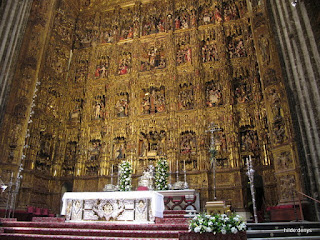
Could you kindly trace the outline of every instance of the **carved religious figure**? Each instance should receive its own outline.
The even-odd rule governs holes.
[[[132,65],[131,67],[132,62],[131,53],[129,52],[123,52],[123,54],[121,56],[118,67],[118,74],[121,75],[126,75],[124,74],[130,73],[131,69]]]
[[[108,73],[110,64],[110,57],[105,55],[99,55],[97,58],[96,67],[94,75],[95,78],[104,78],[108,77]]]
[[[64,175],[72,175],[74,174],[74,170],[77,157],[77,142],[73,141],[71,141],[67,143],[64,160],[62,166],[62,170]]]
[[[143,114],[147,114],[160,113],[165,111],[165,89],[162,85],[160,88],[152,87],[148,89],[144,89],[143,88],[141,97],[142,99],[142,112]]]
[[[263,35],[259,37],[258,45],[261,53],[262,61],[265,64],[269,64],[270,62],[270,51],[269,40],[265,37]]]
[[[192,61],[192,52],[190,42],[190,36],[189,34],[185,34],[178,37],[176,39],[176,62],[178,66],[187,63],[191,63]]]
[[[142,51],[140,65],[140,72],[147,71],[154,69],[161,69],[166,67],[166,61],[165,52],[162,44],[157,44],[148,48],[147,46],[143,47]]]
[[[126,155],[126,141],[124,137],[116,137],[113,142],[113,159],[117,160],[121,160],[125,159]]]
[[[180,152],[182,155],[189,154],[195,154],[196,152],[196,137],[194,132],[192,131],[187,131],[182,133],[181,132],[180,147]]]
[[[157,131],[152,131],[148,133],[144,133],[142,132],[140,133],[139,146],[139,157],[146,157],[163,156],[165,153],[165,140],[166,134],[163,130],[159,132]]]
[[[88,154],[87,160],[85,166],[85,170],[87,175],[95,175],[98,173],[99,167],[99,162],[101,147],[102,147],[101,140],[97,139],[93,139],[89,141]]]
[[[243,39],[238,39],[240,40],[230,38],[228,42],[228,50],[229,56],[232,60],[232,58],[246,57],[247,55],[245,48]]]
[[[254,152],[258,150],[259,148],[259,144],[257,132],[253,130],[245,130],[240,133],[241,139],[240,143],[241,145],[241,151],[248,152]]]
[[[181,110],[186,110],[193,109],[194,107],[194,92],[193,87],[191,83],[189,84],[185,83],[179,85],[178,102],[178,109]]]
[[[126,92],[122,92],[118,94],[117,93],[115,108],[115,112],[117,117],[127,117],[129,115],[128,110],[129,98],[129,94]]]
[[[220,88],[219,84],[218,84],[213,81],[211,81],[206,83],[206,87],[205,91],[206,95],[206,105],[209,107],[217,106],[222,104],[223,103],[222,92]]]
[[[93,118],[94,120],[103,119],[105,118],[106,111],[105,108],[105,96],[103,95],[98,95],[100,96],[96,96],[93,102]]]
[[[119,40],[132,39],[134,35],[134,16],[133,9],[128,8],[126,9],[121,9],[120,17],[121,15],[120,22],[120,27],[121,25],[120,34]]]
[[[239,12],[239,11],[238,7],[234,1],[224,2],[224,21],[227,22],[231,20],[235,20],[239,18],[240,17]]]

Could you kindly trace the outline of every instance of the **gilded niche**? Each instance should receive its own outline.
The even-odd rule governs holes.
[[[110,56],[109,49],[102,48],[98,48],[97,51],[95,59],[96,64],[95,65],[94,77],[97,78],[107,78],[109,74],[110,70]]]
[[[171,30],[172,20],[172,16],[173,15],[168,12],[167,14],[167,9],[166,5],[161,3],[162,2],[154,1],[150,3],[148,3],[143,5],[141,11],[141,20],[142,18],[141,27],[141,36],[146,36],[152,34],[159,33],[163,33],[168,31]]]
[[[125,117],[129,116],[129,94],[126,92],[120,92],[115,96],[116,100],[115,107],[115,116],[118,117]]]
[[[132,69],[132,53],[130,49],[130,46],[126,45],[125,44],[123,48],[124,50],[120,53],[119,57],[118,68],[118,75],[124,75],[130,73]]]
[[[105,95],[98,95],[96,96],[95,96],[93,101],[92,104],[93,113],[92,114],[92,119],[94,120],[105,119],[107,111],[106,113],[105,103],[106,105],[106,99]]]
[[[161,156],[165,155],[166,146],[165,145],[166,136],[166,132],[163,130],[159,131],[152,131],[145,133],[147,132],[140,132],[139,141],[139,147],[138,154],[140,158],[145,158],[152,157]]]
[[[191,64],[192,60],[192,51],[190,38],[190,33],[186,32],[188,33],[178,34],[177,34],[175,38],[176,48],[176,62],[177,66],[185,64]]]
[[[146,89],[142,89],[141,93],[142,113],[143,114],[151,114],[164,112],[166,107],[165,108],[166,103],[165,94],[165,88],[166,87],[163,86],[159,87],[151,87]]]
[[[114,137],[113,142],[112,159],[117,160],[124,160],[126,157],[126,148],[127,150],[126,138],[124,137],[120,137],[120,136],[115,138]]]
[[[100,139],[94,139],[90,140],[88,148],[88,156],[85,165],[85,169],[86,175],[96,176],[98,174],[100,161],[100,156],[101,152],[102,144]]]
[[[194,85],[193,87],[192,83],[182,83],[184,84],[179,84],[178,95],[178,110],[189,110],[194,108]]]
[[[252,100],[252,89],[251,84],[249,80],[250,79],[249,70],[245,67],[239,67],[241,68],[234,69],[233,76],[233,86],[235,101],[237,103],[243,103],[248,102]]]
[[[201,54],[201,59],[202,63],[212,62],[220,60],[219,59],[219,55],[218,44],[216,40],[217,38],[216,34],[216,30],[214,28],[210,29],[208,27],[208,29],[200,31],[200,36],[201,44],[200,42]]]
[[[148,71],[155,69],[161,69],[165,68],[167,63],[165,51],[164,44],[163,42],[158,41],[154,44],[144,43],[142,43],[142,51],[140,59],[140,69],[139,69],[141,72]]]

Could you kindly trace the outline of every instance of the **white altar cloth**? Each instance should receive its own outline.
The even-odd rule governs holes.
[[[164,204],[163,195],[158,193],[154,191],[129,191],[127,192],[66,192],[63,196],[62,200],[63,202],[63,206],[61,211],[61,215],[66,215],[67,203],[68,200],[82,200],[101,199],[105,200],[112,199],[119,199],[132,200],[145,198],[146,199],[150,199],[151,203],[151,208],[153,216],[156,217],[163,218]]]

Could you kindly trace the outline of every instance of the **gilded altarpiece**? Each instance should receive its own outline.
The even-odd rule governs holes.
[[[212,168],[209,158],[210,135],[208,129],[209,123],[215,123],[219,129],[215,134],[217,199],[226,201],[237,209],[248,209],[250,200],[246,167],[246,158],[251,155],[257,175],[262,178],[265,205],[292,202],[292,192],[301,189],[300,174],[289,109],[279,62],[263,2],[253,5],[244,0],[152,1],[118,3],[93,0],[79,11],[66,1],[54,6],[42,1],[34,1],[51,9],[52,15],[44,8],[35,8],[52,18],[52,27],[37,22],[35,33],[31,24],[28,31],[32,33],[32,46],[23,45],[28,63],[24,60],[19,61],[24,70],[14,82],[19,90],[17,99],[11,107],[12,117],[4,120],[4,124],[9,130],[9,142],[2,137],[1,145],[5,153],[2,162],[19,163],[22,151],[26,156],[22,162],[28,172],[26,179],[39,182],[38,172],[44,174],[51,191],[39,184],[32,188],[28,182],[22,182],[22,188],[29,197],[24,204],[31,204],[38,197],[38,205],[47,206],[58,211],[62,185],[69,181],[73,183],[73,191],[102,191],[104,185],[111,182],[111,172],[116,176],[118,164],[123,160],[131,161],[134,169],[133,178],[134,189],[144,169],[162,156],[166,157],[169,162],[172,182],[183,179],[184,170],[190,187],[200,192],[202,206],[209,200],[213,200],[213,183]],[[41,81],[37,96],[31,96],[37,78]],[[30,123],[28,118],[30,106],[34,104],[35,113]],[[37,195],[38,186],[47,192],[47,196]],[[39,57],[35,46],[40,46],[44,54]],[[0,172],[8,178],[7,169]],[[23,147],[24,138],[30,147]],[[25,82],[24,87],[20,88],[19,81]]]

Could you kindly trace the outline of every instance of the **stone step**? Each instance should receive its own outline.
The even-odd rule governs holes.
[[[291,231],[293,232],[286,231],[282,230],[284,229],[274,230],[264,230],[266,229],[260,230],[247,230],[247,236],[251,238],[255,238],[260,237],[258,238],[274,237],[283,237],[302,236],[320,236],[320,228],[306,228],[304,229],[300,229],[300,231]]]
[[[164,215],[169,214],[185,214],[189,211],[183,210],[165,210],[163,213]]]
[[[106,237],[86,236],[80,236],[60,235],[51,235],[27,234],[15,234],[5,233],[0,235],[0,240],[45,240],[49,239],[60,240],[154,240],[154,238],[148,238],[128,237]],[[158,238],[156,239],[174,240],[178,240],[178,238]]]
[[[187,218],[160,218],[156,220],[156,223],[159,224],[183,224],[187,226],[188,226],[188,224],[190,220]]]
[[[163,216],[165,217],[163,218],[185,218],[185,214],[167,214]]]
[[[156,224],[143,224],[123,223],[107,222],[109,223],[103,222],[68,222],[64,223],[56,222],[21,222],[3,222],[1,227],[21,227],[44,228],[61,228],[84,229],[92,229],[115,230],[141,230],[158,231],[179,230],[183,231],[188,229],[188,225],[183,223],[173,224],[160,224],[162,223]]]
[[[84,236],[108,237],[128,237],[151,238],[155,239],[160,238],[178,238],[179,232],[181,231],[151,231],[143,230],[145,231],[119,230],[112,230],[90,229],[78,229],[66,228],[62,229],[50,228],[34,228],[12,227],[4,227],[4,233],[27,234],[50,235],[61,235]]]
[[[303,221],[299,222],[276,222],[258,223],[247,223],[247,229],[251,230],[260,229],[258,230],[265,229],[275,229],[294,228],[320,228],[320,222],[312,222]]]
[[[247,240],[310,240],[308,239],[313,240],[320,240],[320,236],[293,236],[291,237],[272,237],[264,238],[258,237],[260,238],[254,238],[248,237]]]

